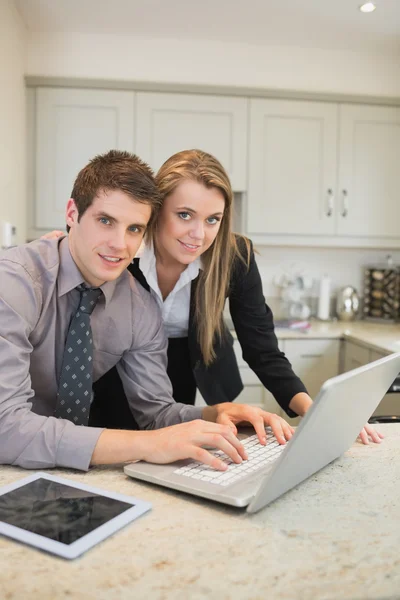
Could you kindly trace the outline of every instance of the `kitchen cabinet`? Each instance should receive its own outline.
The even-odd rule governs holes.
[[[250,236],[257,234],[278,234],[282,236],[282,244],[289,235],[311,235],[333,234],[335,230],[335,219],[333,203],[333,196],[335,192],[337,135],[337,108],[336,104],[287,100],[251,99],[250,104],[248,217],[248,231]]]
[[[295,339],[284,339],[283,349],[295,372],[304,383],[311,397],[315,398],[324,382],[328,379],[337,375],[339,371],[339,352],[340,344],[339,340],[333,339],[307,339],[303,340]]]
[[[136,153],[156,170],[169,156],[183,149],[200,148],[216,156],[226,168],[235,191],[240,192],[247,189],[247,128],[248,102],[247,98],[191,94],[176,94],[66,88],[39,88],[30,96],[29,115],[33,141],[29,158],[32,174],[31,180],[35,181],[34,210],[30,209],[29,238],[35,238],[48,230],[65,228],[65,204],[70,195],[73,182],[78,172],[91,158],[112,148],[121,149]]]
[[[399,200],[400,178],[399,162],[400,152],[400,108],[375,106],[341,105],[340,110],[339,179],[336,191],[338,213],[337,232],[340,236],[372,236],[380,238],[396,238],[400,241],[400,233],[398,225],[400,220],[400,205]]]
[[[400,246],[398,191],[400,187],[400,175],[397,158],[400,154],[400,107],[391,107],[341,104],[287,100],[252,99],[250,103],[249,154],[249,177],[247,231],[254,241],[279,244],[379,246]]]
[[[350,341],[345,341],[343,349],[344,356],[342,364],[342,372],[347,372],[354,369],[369,363],[370,361],[370,352],[372,351],[368,348]]]
[[[311,396],[315,397],[324,382],[328,379],[337,375],[339,371],[339,353],[340,341],[332,339],[286,339],[279,341],[279,347],[286,355],[292,366],[294,371],[304,383]],[[262,407],[266,410],[280,415],[293,424],[298,423],[298,418],[290,420],[270,393],[266,390],[257,377],[243,359],[240,344],[235,339],[234,348],[239,368],[245,388],[242,394],[238,397],[237,402],[243,402]]]
[[[143,92],[89,89],[37,87],[28,97],[34,97],[34,111],[29,105],[29,118],[34,140],[29,146],[32,180],[35,184],[34,210],[30,210],[30,238],[51,229],[64,227],[64,208],[77,172],[96,154],[115,148],[136,152],[156,170],[172,154],[183,149],[198,147],[215,155],[227,170],[234,190],[238,192],[238,210],[246,222],[244,228],[255,243],[323,246],[400,247],[398,191],[400,187],[400,171],[397,166],[400,149],[400,108],[385,106],[203,94]]]
[[[292,365],[294,371],[304,383],[311,397],[315,398],[325,381],[339,374],[359,367],[386,356],[388,352],[378,351],[352,341],[336,339],[306,339],[278,339],[280,348],[285,354]],[[234,348],[240,372],[244,386],[244,391],[237,397],[236,402],[249,404],[279,415],[286,419],[290,424],[295,425],[299,424],[300,418],[290,419],[280,407],[272,395],[264,387],[254,373],[243,359],[240,344],[235,339]],[[388,394],[383,399],[373,414],[378,415],[400,414],[400,394]],[[199,393],[196,398],[196,404],[205,404]]]
[[[269,412],[281,414],[281,408],[272,395],[262,384],[255,373],[250,368],[244,360],[242,356],[242,350],[239,342],[235,339],[234,344],[234,349],[239,368],[240,374],[245,388],[235,401],[239,403],[244,403],[259,407]]]
[[[351,341],[346,340],[343,347],[343,351],[344,359],[343,357],[341,372],[346,372],[374,361],[388,355],[390,353],[381,352]]]
[[[377,351],[350,341],[346,341],[344,347],[344,353],[343,372],[359,367],[386,356],[388,353]],[[400,415],[400,394],[396,393],[386,394],[383,398],[374,412],[372,416],[389,415]]]
[[[247,98],[191,94],[179,94],[138,92],[137,96],[136,109],[136,153],[157,171],[164,161],[176,152],[186,149],[199,148],[212,154],[220,161],[227,171],[235,191],[247,190],[247,102]]]
[[[65,207],[72,190],[73,183],[80,169],[93,157],[112,148],[134,151],[134,92],[120,91],[64,88],[37,88],[36,93],[36,143],[35,162],[36,184],[34,221],[31,225],[31,236],[40,235],[43,230],[65,229]]]
[[[279,345],[292,365],[294,372],[300,377],[307,389],[310,396],[314,399],[325,381],[337,375],[339,371],[339,359],[340,341],[336,339],[286,339]],[[282,416],[293,425],[299,423],[299,418],[289,419],[282,410]]]

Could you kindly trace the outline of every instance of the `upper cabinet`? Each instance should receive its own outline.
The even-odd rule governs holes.
[[[121,91],[111,90],[38,87],[28,93],[29,122],[32,136],[29,142],[30,170],[29,177],[34,193],[29,190],[30,238],[37,237],[47,230],[65,227],[64,209],[77,173],[94,155],[116,148],[135,152],[156,171],[168,157],[184,149],[199,148],[216,156],[227,170],[234,190],[237,194],[236,213],[241,229],[257,243],[285,245],[400,247],[400,167],[400,108],[315,101],[274,99],[202,94]]]
[[[400,246],[400,230],[398,226],[400,211],[398,197],[400,186],[400,170],[397,165],[400,154],[400,109],[380,106],[342,105],[318,102],[283,101],[254,99],[250,105],[249,178],[248,211],[248,233],[257,240],[272,243],[391,246]]]
[[[33,232],[56,228],[65,229],[65,207],[72,190],[73,183],[79,171],[93,157],[112,148],[134,151],[134,92],[82,89],[63,89],[39,88],[36,93],[36,146],[35,159],[36,187]]]
[[[400,238],[400,108],[348,105],[341,105],[340,110],[339,173],[337,192],[338,216],[337,232],[343,236],[371,236]]]
[[[336,182],[337,116],[337,105],[311,102],[255,99],[250,103],[248,218],[248,234],[278,234],[283,236],[317,234],[333,234],[335,230],[334,193]]]
[[[138,155],[157,171],[164,161],[176,152],[187,149],[198,148],[212,154],[220,161],[227,171],[235,191],[247,190],[247,100],[246,98],[192,94],[156,93],[145,92],[136,94],[136,128],[135,149]]]

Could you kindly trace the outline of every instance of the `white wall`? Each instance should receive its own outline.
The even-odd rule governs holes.
[[[228,86],[285,89],[385,96],[400,96],[400,62],[397,56],[388,56],[377,53],[365,54],[347,51],[250,45],[218,42],[136,38],[125,35],[41,33],[31,33],[29,37],[26,69],[27,75],[90,78],[194,84],[224,85]]]
[[[310,295],[316,297],[318,293],[319,281],[322,276],[326,274],[330,276],[332,281],[332,298],[336,295],[339,289],[347,285],[351,285],[355,287],[361,296],[363,296],[363,275],[365,267],[378,264],[387,264],[386,257],[390,254],[394,264],[400,265],[400,251],[382,250],[377,249],[315,248],[270,247],[256,245],[256,259],[263,283],[264,294],[268,300],[279,296],[280,290],[274,283],[275,277],[283,273],[289,276],[298,275],[304,275],[314,279],[314,289]]]
[[[17,242],[25,242],[26,230],[26,118],[24,72],[26,30],[11,0],[0,0],[0,180],[1,184],[0,205],[0,220],[7,220],[17,227]]]

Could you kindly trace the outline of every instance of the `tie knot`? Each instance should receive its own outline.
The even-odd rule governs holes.
[[[82,284],[76,287],[81,295],[80,299],[79,310],[87,314],[91,314],[102,292],[100,288],[88,288]]]

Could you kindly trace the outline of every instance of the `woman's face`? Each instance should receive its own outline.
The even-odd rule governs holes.
[[[156,238],[157,252],[161,255],[161,259],[175,261],[182,265],[188,265],[208,249],[215,239],[219,230],[225,207],[225,202],[222,192],[216,188],[207,188],[203,184],[190,180],[186,180],[179,184],[177,188],[164,201],[158,220]]]

